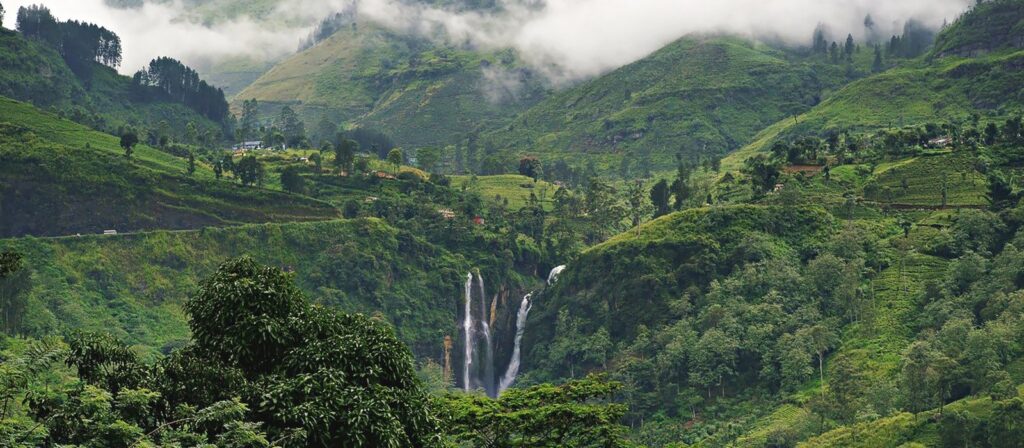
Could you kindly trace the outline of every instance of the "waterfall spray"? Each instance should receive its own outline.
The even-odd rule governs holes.
[[[469,272],[464,288],[464,318],[463,322],[464,336],[464,344],[465,348],[463,374],[464,390],[471,391],[470,377],[473,355],[473,337],[471,305],[471,298],[473,274]]]
[[[514,341],[514,345],[511,359],[505,374],[500,380],[499,389],[499,393],[508,389],[515,380],[519,370],[521,354],[521,343],[525,330],[525,326],[528,314],[532,306],[531,298],[533,293],[525,295],[519,308],[516,321],[516,331]]]
[[[547,284],[550,285],[557,281],[558,277],[561,273],[566,267],[565,265],[561,265],[552,269],[549,274],[547,281]]]

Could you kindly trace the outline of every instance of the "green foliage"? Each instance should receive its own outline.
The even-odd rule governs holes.
[[[433,147],[460,144],[474,128],[494,128],[500,126],[544,95],[543,81],[525,70],[512,52],[486,53],[404,36],[369,22],[361,20],[358,26],[346,25],[318,44],[281,61],[237,95],[235,102],[256,99],[266,115],[285,105],[293,105],[299,116],[308,123],[314,123],[325,115],[345,127],[384,130],[398,145],[406,148]],[[520,84],[514,94],[495,86],[494,77],[514,79]],[[377,152],[383,158],[391,147],[372,148],[364,143],[364,150]]]
[[[816,104],[825,92],[849,82],[840,68],[760,44],[755,44],[731,37],[686,37],[670,44],[645,58],[607,74],[553,94],[528,110],[503,128],[485,134],[484,139],[493,141],[498,148],[519,155],[534,155],[551,164],[560,159],[572,163],[594,162],[603,174],[617,169],[624,158],[648,171],[674,167],[678,156],[694,160],[703,157],[716,157],[749,142],[763,128],[769,124],[807,110]],[[545,172],[552,173],[551,166],[545,166]]]
[[[625,412],[625,407],[612,401],[623,385],[597,376],[589,376],[584,379],[571,381],[559,386],[543,385],[522,389],[511,389],[497,399],[475,396],[450,394],[444,397],[449,413],[445,423],[450,426],[449,433],[456,443],[480,447],[527,447],[548,446],[571,447],[621,447],[634,446],[625,439],[626,428],[618,422]]]
[[[240,189],[225,182],[217,182],[210,166],[197,164],[196,174],[190,179],[183,176],[181,159],[143,145],[135,145],[130,164],[117,137],[89,130],[81,126],[40,111],[26,104],[0,98],[3,120],[0,124],[0,173],[4,179],[0,186],[0,192],[5,198],[4,210],[0,218],[0,235],[66,235],[80,233],[98,233],[110,228],[123,232],[161,228],[196,228],[206,225],[321,219],[336,216],[337,212],[330,204],[273,191]]]

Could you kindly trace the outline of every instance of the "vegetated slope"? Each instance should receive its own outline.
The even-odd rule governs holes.
[[[531,332],[527,337],[527,354],[540,366],[547,344],[555,334],[557,313],[564,310],[585,322],[578,329],[586,333],[605,328],[612,340],[629,340],[635,337],[640,326],[653,328],[668,322],[673,314],[671,302],[687,294],[687,289],[705,287],[714,279],[720,278],[746,263],[775,256],[801,257],[833,231],[833,217],[822,209],[810,207],[764,207],[743,205],[688,210],[660,218],[587,250],[559,278],[556,288],[538,301],[531,315]]]
[[[253,225],[179,232],[162,231],[113,237],[97,236],[0,240],[0,246],[25,254],[25,266],[32,271],[28,309],[22,325],[24,333],[37,336],[76,329],[104,331],[152,353],[182,345],[189,337],[181,306],[202,279],[208,277],[224,260],[248,254],[261,263],[296,271],[297,282],[315,301],[347,311],[379,316],[395,325],[398,335],[419,355],[440,359],[443,336],[453,333],[462,281],[469,267],[464,259],[374,218],[327,222]]]
[[[976,56],[1005,48],[1024,48],[1024,0],[992,0],[978,3],[971,11],[964,14],[957,22],[938,37],[931,55],[941,57],[957,55],[965,57]]]
[[[117,138],[57,117],[26,104],[0,97],[0,206],[0,236],[39,235],[63,235],[100,232],[106,229],[115,229],[122,232],[155,229],[185,229],[205,226],[261,222],[329,219],[338,216],[337,210],[329,204],[303,197],[260,189],[242,187],[224,180],[216,181],[210,167],[200,165],[192,177],[185,176],[187,161],[142,145],[136,148],[132,161],[126,160]]]
[[[1024,11],[1019,6],[1021,0],[1006,0],[997,2],[987,2],[967,13],[939,35],[933,55],[849,84],[809,111],[794,118],[782,120],[762,131],[750,145],[728,156],[722,163],[727,170],[737,168],[749,156],[768,149],[773,142],[806,135],[848,131],[863,132],[886,128],[923,125],[927,123],[966,122],[973,114],[1000,117],[1024,108],[1024,51],[1004,37],[1009,33],[1002,24],[1024,19]],[[939,49],[973,45],[977,36],[1005,36],[983,44],[992,51],[969,51],[963,54],[973,57],[934,57],[939,54],[961,54]]]
[[[315,123],[325,116],[336,122],[372,128],[385,132],[400,146],[414,147],[455,143],[472,131],[501,123],[537,100],[543,93],[538,80],[528,71],[518,67],[511,53],[484,54],[435,45],[418,38],[400,36],[368,22],[347,24],[334,35],[317,45],[281,62],[235,97],[236,107],[243,100],[258,99],[265,118],[275,117],[281,106],[289,105],[297,110],[307,123]]]
[[[715,37],[686,37],[639,61],[551,96],[522,114],[506,127],[487,136],[498,147],[524,154],[537,154],[547,158],[575,160],[582,158],[595,160],[608,168],[618,168],[617,161],[625,155],[638,162],[651,158],[652,169],[673,166],[677,153],[689,157],[719,155],[744,145],[761,129],[783,118],[800,113],[815,105],[824,94],[848,81],[845,66],[828,64],[816,57],[805,58],[737,38]],[[855,57],[856,67],[862,67],[869,51],[861,51]]]
[[[87,82],[78,78],[56,51],[49,47],[10,30],[0,29],[0,95],[31,103],[41,108],[48,109],[74,121],[96,129],[112,132],[125,125],[149,129],[158,127],[159,123],[166,121],[171,129],[185,129],[186,123],[193,122],[201,129],[213,129],[219,133],[221,126],[182,104],[166,101],[141,101],[134,99],[131,90],[131,79],[118,74],[114,69],[98,63],[91,65],[91,75]]]

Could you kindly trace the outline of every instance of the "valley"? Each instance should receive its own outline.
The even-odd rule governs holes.
[[[802,41],[721,32],[684,34],[642,58],[595,76],[555,83],[523,46],[487,46],[389,25],[349,7],[328,16],[295,53],[269,61],[240,56],[196,67],[159,55],[134,77],[119,73],[120,38],[102,26],[52,16],[44,6],[17,10],[17,30],[0,29],[0,396],[0,446],[251,447],[376,446],[401,447],[1016,447],[1024,432],[1024,1],[990,0],[969,4],[939,27],[908,17],[883,36],[868,15],[849,30],[821,23]],[[300,17],[278,18],[282,1],[190,0],[192,18],[216,29],[243,18],[294,27]],[[514,3],[410,1],[425,18],[531,17]],[[96,50],[67,49],[76,31]],[[127,11],[160,0],[107,3]]]

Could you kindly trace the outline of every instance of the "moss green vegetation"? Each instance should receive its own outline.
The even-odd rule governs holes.
[[[112,68],[98,64],[91,64],[89,81],[84,81],[75,75],[56,51],[34,40],[25,38],[15,31],[0,28],[0,63],[4,68],[0,72],[0,95],[30,103],[92,128],[113,133],[127,125],[142,129],[157,129],[163,121],[179,136],[183,135],[187,123],[192,122],[201,130],[220,135],[222,127],[181,104],[163,101],[138,101],[131,93],[131,78],[120,75]]]
[[[468,261],[375,219],[302,224],[261,225],[179,232],[160,231],[126,236],[90,236],[49,239],[30,238],[4,241],[4,247],[25,254],[25,264],[33,271],[25,333],[39,335],[75,329],[105,331],[151,355],[178,346],[190,338],[181,308],[184,299],[223,261],[246,253],[260,262],[297,272],[297,284],[323,304],[351,312],[379,315],[397,327],[400,338],[422,356],[435,356],[441,340],[451,332],[461,292],[460,283],[470,267]]]
[[[193,176],[186,176],[186,160],[140,145],[130,161],[125,159],[117,138],[43,112],[29,105],[0,97],[0,154],[2,177],[0,188],[4,215],[0,235],[66,235],[78,233],[98,233],[110,228],[122,232],[161,228],[178,229],[251,222],[329,219],[338,215],[336,209],[329,204],[303,197],[234,185],[225,180],[216,181],[210,167],[199,166]]]
[[[347,26],[320,44],[282,61],[235,97],[236,103],[252,99],[258,100],[266,117],[274,117],[282,106],[289,105],[297,110],[307,123],[315,123],[325,116],[336,123],[372,128],[386,132],[398,145],[409,147],[455,144],[474,130],[503,122],[535,101],[542,92],[539,81],[520,68],[511,53],[485,54],[434,45],[425,40],[397,35],[371,23],[361,22]],[[518,87],[508,91],[497,80],[488,80],[487,75],[514,79]]]
[[[1016,0],[993,0],[978,3],[971,12],[962,17],[951,27],[939,36],[932,51],[932,55],[939,57],[955,55],[962,56],[975,56],[1009,47],[1024,48],[1024,3]]]
[[[505,204],[512,210],[519,210],[533,200],[540,202],[545,208],[550,209],[554,194],[559,187],[545,181],[535,181],[528,177],[520,175],[493,175],[489,176],[451,176],[453,187],[460,189],[473,190],[485,199],[492,200]]]
[[[631,161],[635,172],[674,166],[677,154],[690,158],[720,155],[746,144],[763,128],[783,118],[801,113],[813,106],[828,92],[863,74],[870,62],[863,59],[869,51],[860,52],[847,72],[842,65],[832,65],[814,56],[808,57],[735,38],[712,37],[708,38],[684,38],[639,61],[600,77],[556,93],[521,115],[504,128],[489,135],[496,146],[522,154],[538,155],[550,164],[553,159],[592,160],[605,171],[618,170],[623,156]]]
[[[748,158],[760,152],[766,152],[776,141],[788,141],[807,134],[823,135],[842,132],[863,133],[943,122],[966,123],[976,115],[998,122],[1024,107],[1024,94],[1019,87],[1024,81],[1024,51],[1020,51],[1020,26],[1016,24],[1013,32],[1006,25],[1019,19],[1020,2],[1016,0],[985,2],[939,34],[936,52],[955,54],[947,57],[923,57],[870,77],[853,82],[830,95],[820,104],[802,114],[776,123],[760,131],[750,144],[726,157],[721,165],[728,170],[735,170]],[[958,48],[975,48],[960,55]]]

